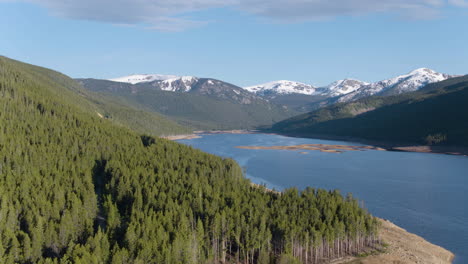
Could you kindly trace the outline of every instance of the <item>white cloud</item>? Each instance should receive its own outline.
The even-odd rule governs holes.
[[[452,5],[460,7],[468,7],[468,2],[465,0],[449,0],[449,3]]]
[[[192,14],[207,9],[227,7],[245,12],[269,19],[284,22],[298,22],[328,19],[341,16],[352,16],[376,13],[394,13],[406,18],[417,19],[425,19],[436,17],[439,13],[441,8],[448,6],[467,7],[468,3],[464,0],[5,0],[9,1],[19,1],[35,3],[48,8],[55,15],[67,18],[98,21],[119,24],[142,24],[158,30],[181,30],[202,25],[208,22],[194,19]]]
[[[422,9],[427,13],[428,9],[435,10],[444,5],[444,0],[282,0],[278,1],[258,0],[242,2],[240,6],[243,10],[269,18],[278,20],[295,22],[296,21],[304,21],[326,19],[341,16],[351,16],[364,15],[372,13],[377,13],[392,12],[401,14],[408,16],[412,14],[419,16]]]

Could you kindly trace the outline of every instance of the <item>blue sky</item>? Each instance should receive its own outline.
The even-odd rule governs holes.
[[[365,81],[375,81],[405,73],[420,67],[428,67],[440,72],[455,74],[468,74],[468,3],[461,0],[334,0],[247,0],[138,0],[83,0],[79,1],[45,0],[0,0],[0,55],[55,69],[73,77],[109,78],[138,73],[153,73],[200,76],[220,79],[242,86],[283,79],[299,81],[316,85],[325,85],[338,79],[355,78]]]

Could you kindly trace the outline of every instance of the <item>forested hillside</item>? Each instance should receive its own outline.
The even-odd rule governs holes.
[[[399,143],[434,145],[468,146],[468,76],[463,76],[428,85],[417,92],[407,93],[395,96],[379,97],[375,96],[348,103],[340,103],[283,121],[274,125],[272,129],[277,132],[307,136],[319,135],[338,136],[347,136],[368,139]]]
[[[159,114],[141,108],[135,107],[113,96],[104,96],[82,88],[78,83],[64,75],[51,70],[39,67],[34,67],[24,64],[22,66],[23,74],[27,74],[29,78],[40,81],[48,85],[47,90],[64,102],[73,104],[88,113],[111,121],[115,124],[126,127],[139,132],[154,135],[171,135],[189,133],[193,130],[189,127],[180,125]],[[7,60],[3,56],[1,60]]]
[[[138,108],[143,108],[151,112],[165,115],[183,125],[203,129],[250,129],[272,124],[293,116],[298,113],[282,106],[271,103],[246,91],[239,87],[216,80],[200,78],[188,92],[170,91],[161,90],[161,82],[131,84],[95,79],[77,79],[79,83],[88,90],[98,93],[101,97],[117,97],[123,102]]]
[[[105,96],[89,91],[85,91],[86,94],[89,101],[93,103],[98,109],[96,114],[101,117],[109,120],[118,125],[124,126],[140,133],[149,135],[162,136],[192,133],[193,129],[191,126],[179,124],[165,116],[151,111],[142,107],[132,105],[124,101],[117,97],[109,95]]]
[[[338,191],[315,190],[308,188],[301,192],[291,189],[281,194],[253,186],[243,176],[241,168],[233,161],[210,155],[180,144],[149,136],[144,136],[97,115],[93,104],[77,92],[73,82],[67,77],[51,71],[0,57],[0,263],[245,263],[292,263],[299,260],[304,263],[319,263],[331,258],[359,252],[367,245],[374,245],[377,228],[376,220],[358,205],[357,201],[350,196],[342,197]]]

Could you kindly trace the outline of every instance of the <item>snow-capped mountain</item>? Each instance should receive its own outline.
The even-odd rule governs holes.
[[[332,103],[353,101],[365,97],[375,95],[394,95],[418,90],[428,84],[445,80],[455,76],[439,73],[427,68],[420,68],[403,75],[373,83],[369,83],[353,79],[343,79],[322,87],[316,87],[312,85],[294,81],[280,80],[243,88],[218,80],[207,78],[200,78],[192,76],[183,76],[152,74],[140,74],[111,79],[116,85],[108,86],[118,90],[121,85],[132,85],[128,88],[133,93],[137,93],[141,90],[150,89],[175,92],[190,93],[213,96],[219,98],[231,100],[244,104],[248,104],[262,97],[275,103],[294,107],[305,110],[311,107],[321,107]]]
[[[125,92],[133,94],[138,94],[144,91],[166,91],[178,93],[187,93],[195,95],[207,96],[229,101],[239,104],[268,103],[265,99],[240,87],[223,81],[210,78],[202,78],[191,76],[181,76],[153,74],[144,74],[140,75],[132,75],[109,80],[83,79],[78,80],[82,85],[96,91],[119,92]]]
[[[315,109],[339,102],[347,102],[357,100],[368,96],[377,95],[383,96],[392,95],[415,91],[420,89],[428,84],[445,80],[456,76],[436,72],[430,69],[425,68],[421,68],[412,71],[409,73],[392,78],[372,83],[369,83],[354,79],[345,79],[336,81],[326,86],[317,87],[299,82],[291,81],[276,81],[243,88],[246,90],[280,105],[285,105],[299,111],[306,111]]]
[[[127,83],[134,85],[138,84],[142,85],[150,84],[160,90],[176,92],[187,92],[191,90],[193,85],[199,80],[199,78],[192,76],[160,75],[162,74],[137,74],[133,75],[127,76],[111,79],[108,81]]]
[[[243,88],[248,91],[256,94],[261,96],[270,95],[268,96],[275,95],[298,94],[312,95],[315,91],[316,88],[314,86],[294,81],[281,80],[279,81],[275,81],[257,85]]]
[[[110,81],[128,83],[133,84],[149,82],[160,80],[166,80],[176,78],[178,78],[178,76],[172,75],[152,74],[134,74],[136,75],[132,75],[109,79]]]
[[[336,81],[326,86],[320,87],[315,87],[311,85],[293,81],[286,81],[286,80],[270,82],[262,84],[243,88],[260,96],[268,96],[294,94],[312,95],[323,96],[328,98],[341,96],[339,102],[354,100],[367,96],[386,93],[385,95],[397,94],[414,91],[418,90],[428,84],[445,80],[455,76],[439,73],[427,68],[421,68],[411,71],[410,73],[393,78],[372,83],[369,83],[354,79],[346,79]]]
[[[390,79],[380,81],[366,85],[358,89],[339,98],[338,102],[346,102],[373,95],[391,95],[409,92],[416,91],[428,84],[445,80],[455,76],[439,73],[427,68],[420,68],[415,70],[414,70],[407,74],[398,76]]]
[[[318,94],[319,93],[328,97],[334,97],[343,95],[348,94],[360,89],[365,86],[369,85],[369,83],[353,79],[345,79],[343,80],[339,80],[334,82],[329,85],[322,87],[316,89]]]
[[[166,91],[179,92],[186,92],[190,91],[193,87],[193,86],[199,79],[199,78],[191,76],[180,76],[182,77],[177,77],[163,80],[159,81],[153,82],[153,86],[157,86],[162,90]]]

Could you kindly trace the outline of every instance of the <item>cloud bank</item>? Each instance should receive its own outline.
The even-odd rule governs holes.
[[[145,25],[151,28],[168,31],[181,30],[202,25],[209,22],[194,19],[193,14],[200,11],[219,8],[228,8],[251,14],[274,21],[291,23],[329,19],[342,16],[356,16],[377,13],[391,13],[401,16],[414,19],[429,19],[438,15],[442,8],[450,6],[459,7],[468,7],[466,0],[0,0],[1,1],[18,1],[34,3],[47,8],[55,15],[66,18],[84,20],[90,20],[118,24]]]

